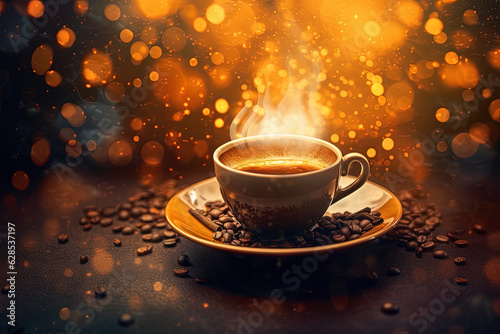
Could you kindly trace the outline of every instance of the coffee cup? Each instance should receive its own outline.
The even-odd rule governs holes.
[[[343,156],[339,148],[328,142],[312,137],[282,134],[284,135],[266,135],[247,137],[231,141],[219,147],[214,153],[215,174],[220,187],[221,194],[236,219],[261,240],[279,240],[295,238],[311,228],[325,213],[329,206],[360,188],[367,180],[370,169],[368,160],[360,153],[349,153]],[[339,184],[340,178],[348,172],[352,163],[358,163],[361,167],[360,175],[349,185],[342,188]]]

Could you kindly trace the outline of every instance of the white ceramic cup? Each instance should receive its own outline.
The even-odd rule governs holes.
[[[238,221],[262,240],[280,240],[293,238],[302,234],[316,223],[325,213],[329,206],[360,188],[367,180],[370,169],[368,160],[360,153],[348,153],[344,157],[338,148],[330,143],[316,138],[296,135],[264,135],[243,138],[231,141],[219,147],[214,153],[215,174],[224,200]],[[235,168],[249,162],[279,159],[309,161],[325,167],[313,171],[294,174],[265,174],[243,171]],[[353,162],[360,163],[361,171],[356,180],[346,187],[339,187],[339,179],[348,173],[350,167]]]

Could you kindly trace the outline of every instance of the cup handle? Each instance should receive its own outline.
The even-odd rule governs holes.
[[[341,165],[341,171],[340,169],[341,176],[346,176],[349,170],[352,163],[356,162],[361,165],[361,171],[356,180],[346,187],[342,187],[339,185],[337,190],[332,201],[332,204],[345,197],[360,188],[366,181],[369,175],[370,169],[369,163],[366,157],[359,153],[348,153],[342,158]]]

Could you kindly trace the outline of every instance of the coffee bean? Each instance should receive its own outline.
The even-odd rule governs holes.
[[[163,231],[163,236],[167,239],[175,238],[176,237],[176,233],[172,231],[166,230]]]
[[[455,240],[461,239],[459,238],[461,237],[457,234],[452,232],[448,232],[447,235],[450,239]]]
[[[487,230],[484,228],[485,227],[479,224],[475,224],[473,225],[473,229],[476,233],[480,234],[484,234],[487,233]]]
[[[223,237],[224,243],[230,243],[232,241],[233,237],[233,235],[227,232],[225,233],[224,233],[222,237]]]
[[[117,225],[115,226],[114,226],[110,229],[112,229],[112,232],[117,233],[121,232],[124,227],[123,225]]]
[[[87,231],[91,229],[92,229],[92,224],[89,223],[85,225],[84,224],[83,228],[86,232]]]
[[[163,236],[161,234],[157,233],[152,233],[150,241],[151,240],[153,242],[159,242],[163,240]]]
[[[415,249],[415,253],[417,257],[421,258],[423,255],[423,251],[422,247],[418,247]]]
[[[94,293],[96,298],[102,298],[106,297],[107,292],[106,288],[102,286],[99,286],[95,288]]]
[[[130,212],[127,210],[120,210],[118,213],[118,219],[123,220],[128,220],[131,216]]]
[[[182,254],[178,257],[177,261],[179,265],[186,266],[190,264],[190,259],[188,255]]]
[[[182,277],[186,277],[189,273],[189,269],[181,268],[177,268],[179,269],[174,269],[173,271],[176,276]]]
[[[378,281],[378,274],[375,272],[367,270],[366,272],[365,270],[365,278],[368,282],[373,283],[377,281]]]
[[[140,229],[141,233],[151,233],[153,226],[152,224],[147,224],[143,225]]]
[[[152,246],[150,245],[146,245],[148,246],[141,247],[137,249],[137,254],[140,256],[146,255],[152,252]]]
[[[163,229],[163,228],[167,227],[168,223],[166,222],[157,222],[156,224],[155,222],[155,227],[159,229]]]
[[[219,209],[215,208],[215,209],[210,210],[208,214],[212,217],[212,219],[216,220],[217,218],[223,214],[223,212]]]
[[[119,205],[120,210],[128,211],[132,209],[132,204],[130,203],[121,203],[123,204]]]
[[[142,236],[142,240],[147,242],[150,241],[151,241],[152,235],[151,233],[146,233],[148,234],[143,234]]]
[[[216,231],[215,233],[214,231],[213,238],[213,239],[218,240],[222,238],[222,232],[220,231]]]
[[[79,220],[79,224],[81,225],[85,225],[89,223],[89,219],[85,217],[83,217]]]
[[[399,307],[396,305],[390,302],[386,302],[381,305],[381,309],[384,313],[392,315],[397,314],[399,311]]]
[[[109,217],[115,215],[117,212],[116,208],[110,207],[109,207],[102,210],[101,215],[105,217]]]
[[[459,285],[466,285],[468,284],[468,280],[464,278],[461,278],[457,277],[456,279],[455,277],[455,282]]]
[[[123,235],[130,235],[134,233],[134,229],[132,227],[128,226],[127,226],[123,228],[121,232],[122,232]]]
[[[145,223],[149,223],[154,222],[155,218],[152,214],[144,214],[140,216],[140,221]]]
[[[133,207],[130,211],[130,215],[133,217],[137,217],[141,216],[141,215],[146,213],[146,210],[144,208],[138,207]]]
[[[100,216],[99,211],[92,209],[94,210],[90,210],[85,213],[86,217],[90,219],[91,218],[99,217]]]
[[[88,257],[85,255],[80,255],[80,263],[83,264],[87,263],[88,261]]]
[[[464,248],[468,246],[468,241],[463,239],[460,239],[455,241],[455,245],[458,247]]]
[[[134,320],[132,316],[129,314],[125,313],[121,315],[118,320],[119,324],[126,327],[127,326],[131,326],[129,325],[133,324]]]
[[[433,252],[433,257],[437,259],[444,259],[448,257],[448,255],[445,251],[441,250],[437,250]]]
[[[398,268],[394,267],[389,267],[387,271],[387,275],[390,276],[398,276],[400,274],[400,270]]]
[[[409,241],[406,245],[406,250],[410,251],[414,251],[418,246],[418,243],[415,241]]]
[[[68,242],[68,235],[66,234],[60,234],[58,237],[58,241],[60,244],[64,244],[64,243]]]
[[[210,281],[208,279],[203,277],[200,277],[195,279],[196,283],[200,284],[201,285],[206,284]]]
[[[427,237],[428,236],[423,235],[419,235],[417,238],[417,242],[420,244],[424,243],[425,241],[426,243]]]
[[[432,241],[428,241],[424,243],[420,246],[424,249],[422,250],[430,250],[434,248],[435,247],[435,243]]]
[[[456,257],[454,260],[455,264],[460,265],[464,265],[466,262],[466,258],[464,257]]]
[[[122,245],[122,243],[120,239],[114,238],[113,240],[113,244],[118,247]]]
[[[89,221],[91,224],[95,224],[93,225],[99,224],[101,218],[99,217],[91,217],[90,219],[89,217]]]
[[[175,240],[177,239],[168,239],[163,241],[163,245],[166,247],[173,247],[175,246],[177,241]]]
[[[112,224],[113,223],[113,219],[109,217],[105,217],[107,218],[102,218],[100,221],[101,226],[108,226]]]
[[[440,242],[445,243],[449,241],[449,237],[442,235],[437,235],[435,239],[436,239],[436,241]]]

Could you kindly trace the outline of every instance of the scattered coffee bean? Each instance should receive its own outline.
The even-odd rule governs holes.
[[[443,250],[437,250],[433,252],[433,257],[437,259],[444,259],[448,257],[448,254]]]
[[[152,224],[147,224],[143,225],[140,229],[141,233],[145,234],[146,233],[151,233],[153,226]]]
[[[143,234],[142,236],[142,240],[147,242],[151,241],[152,235],[151,233],[146,233],[148,234]]]
[[[418,247],[415,249],[415,253],[417,257],[421,258],[423,255],[423,251],[422,247]]]
[[[392,315],[397,314],[399,311],[399,307],[396,305],[390,302],[386,302],[381,305],[381,309],[384,313]]]
[[[152,233],[151,236],[151,242],[159,242],[163,240],[163,236],[159,233]]]
[[[140,221],[146,223],[150,223],[154,221],[155,219],[155,217],[151,214],[144,214],[140,216]]]
[[[112,208],[111,207],[103,209],[101,215],[105,217],[110,217],[116,214],[117,212],[116,208]]]
[[[68,242],[68,235],[66,234],[60,234],[58,237],[58,241],[60,244],[64,244],[64,243]]]
[[[190,259],[188,255],[182,254],[178,257],[177,261],[179,265],[186,266],[190,264]]]
[[[468,246],[468,241],[463,239],[459,239],[455,241],[455,245],[458,247],[459,247],[463,248]]]
[[[133,217],[138,217],[145,213],[146,210],[144,208],[138,207],[133,207],[130,211],[130,215]]]
[[[122,232],[123,235],[130,235],[134,233],[134,229],[132,227],[128,226],[127,226],[123,228],[121,232]]]
[[[167,239],[175,238],[176,237],[176,233],[172,231],[166,230],[163,231],[163,236]]]
[[[94,291],[96,299],[97,298],[102,298],[106,297],[107,292],[106,288],[102,286],[97,286]]]
[[[455,282],[459,285],[466,285],[468,284],[468,280],[464,278],[461,278],[457,277],[456,279],[455,277]]]
[[[395,267],[389,267],[387,271],[387,275],[390,276],[396,276],[400,275],[400,269],[399,269]]]
[[[123,225],[116,225],[111,228],[112,230],[112,232],[117,233],[121,232],[124,227]]]
[[[474,224],[473,227],[473,229],[476,233],[481,234],[485,234],[487,232],[485,228],[483,228],[485,227],[479,224]]]
[[[428,241],[424,243],[421,246],[423,250],[430,250],[434,248],[435,247],[435,243],[432,241]]]
[[[448,232],[447,235],[450,239],[455,240],[461,239],[459,238],[461,237],[457,234],[452,232]]]
[[[87,263],[88,261],[88,257],[85,255],[80,255],[80,263],[83,264]]]
[[[89,223],[83,226],[83,230],[87,231],[91,229],[92,229],[92,224]]]
[[[157,222],[156,224],[155,222],[155,227],[158,229],[162,229],[166,227],[167,227],[167,222]]]
[[[367,270],[365,273],[365,278],[368,282],[373,283],[377,281],[378,281],[378,274],[376,272]]]
[[[445,243],[449,241],[449,237],[442,235],[437,235],[435,238],[436,241],[440,242]]]
[[[94,225],[100,224],[99,223],[101,218],[99,217],[91,217],[90,219],[89,217],[89,222]]]
[[[203,277],[200,277],[195,279],[196,283],[203,285],[203,284],[207,284],[209,281],[208,279]]]
[[[176,239],[172,238],[173,239],[168,239],[163,241],[163,245],[166,247],[174,247],[176,244]]]
[[[423,235],[419,235],[417,238],[417,242],[420,244],[425,243],[427,240],[427,236]]]
[[[134,320],[132,316],[129,314],[125,313],[121,315],[118,320],[119,324],[123,326],[130,326],[132,323],[133,325]]]
[[[189,269],[181,268],[177,268],[179,269],[174,269],[173,271],[176,276],[182,277],[186,277],[188,275],[189,271]]]
[[[131,216],[129,211],[127,210],[120,210],[118,213],[118,219],[123,220],[128,220]]]
[[[79,224],[81,225],[85,225],[89,223],[89,219],[85,217],[83,217],[79,220]]]
[[[337,243],[346,241],[346,237],[345,236],[341,234],[337,234],[332,237],[333,242]]]
[[[418,242],[414,241],[409,241],[406,245],[406,250],[411,251],[415,251],[418,246]]]
[[[113,240],[113,244],[118,247],[122,245],[122,243],[120,239],[114,238]]]
[[[99,211],[98,211],[94,209],[95,210],[90,210],[86,211],[85,216],[86,214],[86,217],[90,219],[93,218],[98,217],[100,216]]]
[[[146,245],[148,246],[141,247],[137,249],[137,254],[140,256],[146,255],[152,252],[152,246],[150,245]]]
[[[100,221],[101,226],[108,226],[112,224],[113,223],[113,219],[109,217],[105,217],[107,218],[102,218]]]
[[[456,257],[454,260],[455,264],[460,265],[464,265],[466,262],[466,258],[464,257]]]

